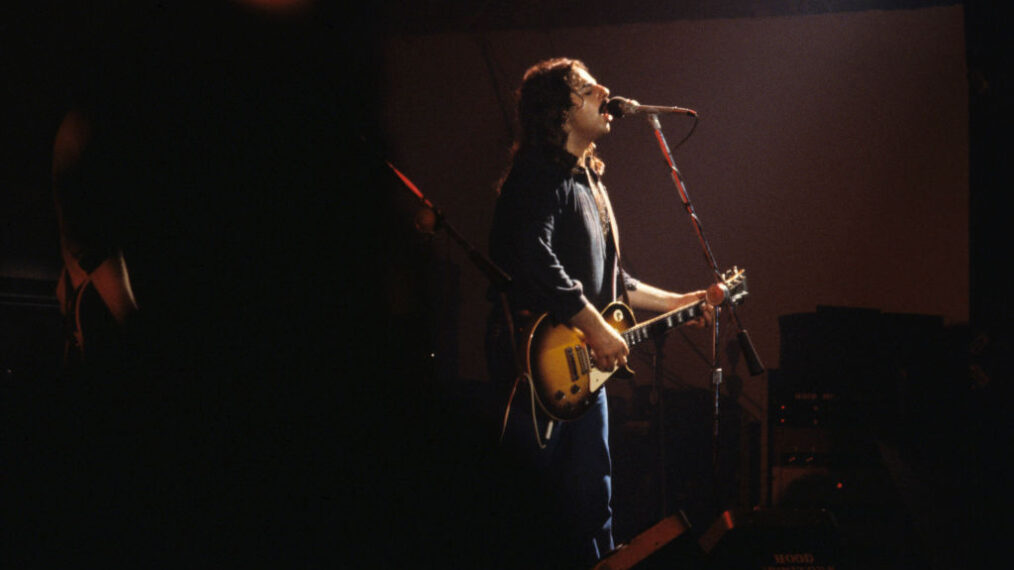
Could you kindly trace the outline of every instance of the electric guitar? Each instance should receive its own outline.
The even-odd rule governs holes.
[[[581,331],[566,324],[553,324],[547,312],[537,317],[523,329],[521,345],[522,360],[531,378],[535,394],[543,410],[556,420],[572,420],[583,414],[594,400],[599,389],[611,378],[634,376],[628,365],[605,371],[595,367]],[[638,324],[630,307],[621,302],[613,302],[602,311],[603,318],[624,338],[629,347],[703,316],[705,301],[702,299]],[[714,299],[709,287],[709,300],[714,306],[726,302],[738,304],[747,296],[745,271],[735,268],[722,275],[723,286],[714,288],[719,299]]]

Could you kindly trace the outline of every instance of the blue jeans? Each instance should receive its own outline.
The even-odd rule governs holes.
[[[544,440],[545,448],[540,449],[534,432],[529,391],[521,388],[513,402],[503,442],[504,447],[516,460],[520,472],[530,479],[534,493],[544,499],[544,507],[533,518],[541,528],[535,535],[541,544],[518,545],[541,551],[547,567],[589,567],[613,549],[611,493],[611,460],[609,446],[608,413],[606,391],[603,386],[593,405],[579,418],[565,422],[554,422],[549,439],[545,440],[548,421],[540,411],[536,414],[539,434]]]

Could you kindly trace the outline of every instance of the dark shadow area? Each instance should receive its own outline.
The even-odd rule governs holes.
[[[55,26],[63,44],[22,47],[26,61],[72,61],[45,82],[45,135],[27,143],[5,141],[22,159],[11,179],[47,189],[49,143],[62,115],[73,103],[93,106],[109,123],[95,167],[104,180],[101,216],[122,242],[143,312],[102,356],[73,371],[60,372],[61,324],[50,281],[3,279],[0,303],[0,464],[4,465],[4,558],[12,568],[91,560],[130,566],[276,564],[282,566],[518,567],[528,538],[554,529],[534,515],[545,502],[495,449],[502,398],[482,380],[457,378],[456,296],[443,277],[474,269],[442,266],[412,227],[403,191],[382,162],[385,142],[377,114],[383,93],[382,8],[315,6],[280,17],[221,1],[201,8],[62,9],[32,17],[21,35]],[[1009,255],[1005,202],[1010,124],[1010,81],[999,8],[965,3],[971,97],[972,323],[950,328],[928,316],[828,310],[785,320],[781,368],[770,377],[772,429],[773,508],[831,511],[842,543],[841,567],[984,567],[997,560],[1009,503],[1004,471],[1010,451],[1010,308],[1003,271]],[[760,466],[740,454],[760,437],[733,399],[725,400],[719,478],[711,473],[710,393],[667,392],[669,509],[686,509],[698,537],[723,510],[756,499]],[[658,520],[656,456],[648,397],[615,404],[617,539],[629,538]],[[55,227],[32,254],[57,257]],[[845,9],[875,8],[863,2],[846,2]],[[6,116],[13,133],[26,127]]]
[[[1008,352],[1003,339],[991,339],[964,326],[945,326],[941,319],[930,316],[881,313],[877,310],[821,307],[816,312],[782,316],[782,368],[770,373],[772,500],[776,507],[796,509],[826,509],[834,515],[842,541],[842,564],[864,568],[986,567],[1000,555],[1003,487],[999,474],[998,455],[1010,433],[1006,418],[1009,362],[990,358]]]
[[[47,337],[35,347],[41,367],[6,359],[3,392],[5,491],[5,556],[15,565],[93,560],[117,564],[336,564],[352,555],[360,531],[378,528],[392,416],[378,396],[376,379],[389,376],[378,339],[386,330],[377,220],[381,219],[385,182],[375,158],[383,141],[375,119],[382,67],[372,11],[307,4],[293,11],[260,10],[240,3],[218,2],[187,9],[153,5],[75,11],[69,8],[33,16],[33,23],[67,30],[59,50],[74,63],[60,88],[62,113],[73,107],[88,112],[97,126],[86,152],[88,218],[104,236],[123,249],[141,311],[115,339],[94,335],[84,364],[58,372],[62,346]],[[4,319],[5,335],[24,345],[34,334],[24,319]],[[58,317],[51,302],[38,316],[50,324]]]

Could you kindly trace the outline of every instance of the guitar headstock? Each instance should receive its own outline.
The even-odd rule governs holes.
[[[729,301],[734,304],[739,304],[748,294],[745,269],[740,269],[735,266],[732,269],[728,270],[723,274],[722,279],[729,291]]]
[[[717,305],[727,302],[735,304],[741,303],[748,293],[746,283],[746,279],[745,270],[734,266],[733,268],[724,272],[721,277],[721,283],[712,284],[707,290],[707,300],[710,305]]]

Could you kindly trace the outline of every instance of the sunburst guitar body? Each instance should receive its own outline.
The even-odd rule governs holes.
[[[526,365],[532,378],[536,396],[543,410],[553,418],[563,420],[575,419],[585,412],[594,401],[598,390],[614,375],[630,377],[634,372],[627,366],[608,372],[595,367],[589,350],[584,340],[584,334],[578,329],[565,325],[554,325],[548,315],[544,314],[536,319],[524,333],[528,342]],[[630,308],[622,303],[613,303],[602,312],[609,324],[619,332],[626,331],[635,324],[633,313]]]

